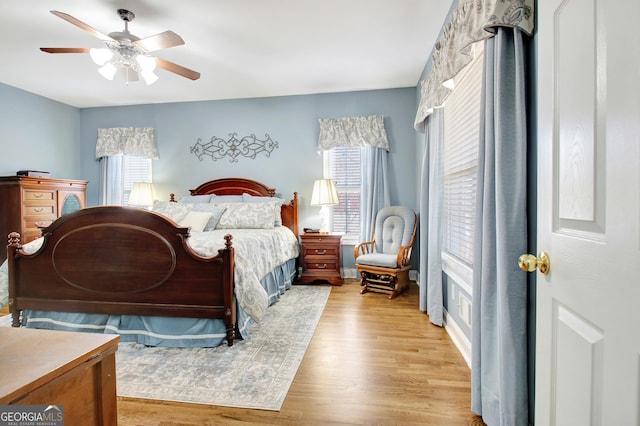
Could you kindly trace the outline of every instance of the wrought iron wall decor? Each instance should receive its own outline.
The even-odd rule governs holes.
[[[203,143],[199,137],[197,143],[190,147],[190,152],[197,156],[201,162],[204,156],[210,156],[214,161],[228,157],[230,162],[238,162],[238,157],[241,156],[248,158],[255,159],[259,153],[264,153],[266,157],[269,157],[272,151],[278,147],[278,142],[271,139],[270,134],[265,134],[265,140],[259,139],[253,134],[238,139],[236,132],[228,134],[230,139],[226,140],[213,136],[209,142]]]

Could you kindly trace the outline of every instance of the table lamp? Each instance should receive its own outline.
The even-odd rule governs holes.
[[[327,206],[339,204],[339,200],[336,188],[333,180],[329,179],[319,179],[314,182],[312,195],[310,204],[313,206],[317,205],[322,206],[321,211],[321,223],[320,232],[327,232],[329,228]]]
[[[156,197],[154,186],[152,183],[144,182],[134,182],[127,204],[138,207],[149,208],[153,206],[154,201]]]

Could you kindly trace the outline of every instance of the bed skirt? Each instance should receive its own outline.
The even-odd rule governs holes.
[[[119,334],[122,342],[135,342],[149,346],[180,347],[217,347],[226,340],[226,327],[222,319],[177,318],[122,315],[64,313],[56,312],[31,311],[24,310],[23,315],[23,326],[30,328],[115,334]],[[277,302],[286,290],[290,289],[296,273],[296,259],[290,259],[265,276],[260,282],[268,296],[269,306]],[[250,328],[256,322],[238,306],[237,310],[238,338],[248,339]]]

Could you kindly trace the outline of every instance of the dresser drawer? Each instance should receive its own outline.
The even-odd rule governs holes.
[[[40,216],[25,216],[24,219],[23,226],[25,230],[34,230],[39,232],[39,228],[48,226],[56,219],[55,215],[42,215]]]
[[[25,231],[21,236],[21,242],[22,244],[26,244],[42,236],[41,230],[37,229],[39,230],[33,230]]]
[[[48,202],[55,203],[55,198],[56,192],[51,190],[39,190],[25,189],[24,192],[23,199],[26,205],[34,205],[34,202]]]
[[[24,212],[25,216],[33,216],[52,215],[56,215],[55,205],[52,204],[48,205],[32,205],[26,204],[24,208]]]

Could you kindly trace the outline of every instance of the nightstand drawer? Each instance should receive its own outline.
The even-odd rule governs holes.
[[[339,245],[341,239],[341,235],[323,234],[320,233],[316,234],[303,234],[301,237],[303,244],[334,244],[338,243]]]
[[[303,257],[306,258],[309,256],[338,257],[339,253],[340,247],[335,245],[331,246],[310,244],[308,245],[305,244],[303,247]]]
[[[303,266],[305,270],[320,270],[339,271],[340,269],[336,258],[332,258],[328,259],[305,259]]]

